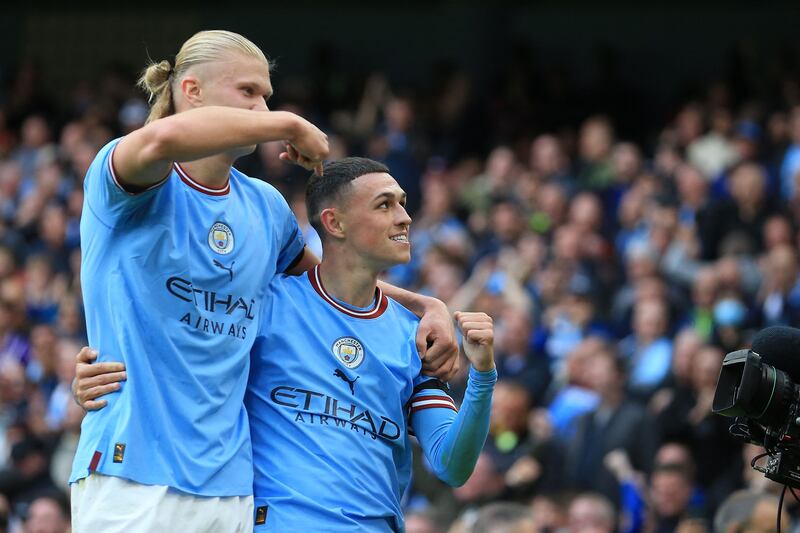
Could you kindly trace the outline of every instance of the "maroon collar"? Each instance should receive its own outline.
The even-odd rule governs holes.
[[[217,189],[208,187],[201,184],[192,178],[179,163],[175,163],[175,169],[181,180],[192,188],[208,195],[215,196],[222,196],[227,195],[230,191],[230,178],[222,188]]]
[[[372,306],[366,310],[356,310],[341,304],[326,291],[322,283],[319,273],[319,265],[316,265],[313,269],[308,271],[307,274],[310,282],[315,291],[329,304],[337,310],[349,316],[356,318],[367,319],[376,318],[382,315],[388,307],[388,299],[383,293],[379,287],[376,287],[375,298]]]

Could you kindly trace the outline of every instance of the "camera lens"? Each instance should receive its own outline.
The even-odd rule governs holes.
[[[741,350],[728,354],[724,359],[712,405],[712,412],[729,417],[747,417],[765,426],[781,425],[785,422],[793,396],[794,384],[786,373],[770,365],[763,363],[759,355],[749,350]]]

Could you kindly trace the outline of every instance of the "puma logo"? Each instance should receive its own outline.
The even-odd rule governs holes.
[[[230,276],[230,281],[232,281],[233,277],[233,266],[235,263],[235,261],[232,262],[230,267],[227,267],[217,260],[215,258],[213,261],[214,265],[225,270],[229,272]]]
[[[354,387],[355,383],[359,378],[361,376],[357,376],[352,382],[341,369],[336,369],[333,374],[338,377],[345,381],[348,385],[350,389],[352,394],[354,395]]]

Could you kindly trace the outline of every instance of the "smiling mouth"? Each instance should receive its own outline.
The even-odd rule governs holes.
[[[390,237],[390,240],[397,242],[409,243],[407,235],[398,235],[396,236]]]

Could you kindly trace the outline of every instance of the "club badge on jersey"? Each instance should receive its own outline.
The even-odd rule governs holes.
[[[229,226],[222,222],[217,222],[213,223],[208,235],[208,244],[213,251],[222,255],[226,255],[232,252],[234,248],[234,236],[232,231]]]
[[[349,369],[354,369],[361,365],[364,359],[364,350],[362,344],[356,339],[352,337],[343,337],[334,342],[332,349],[333,355],[345,366]]]

